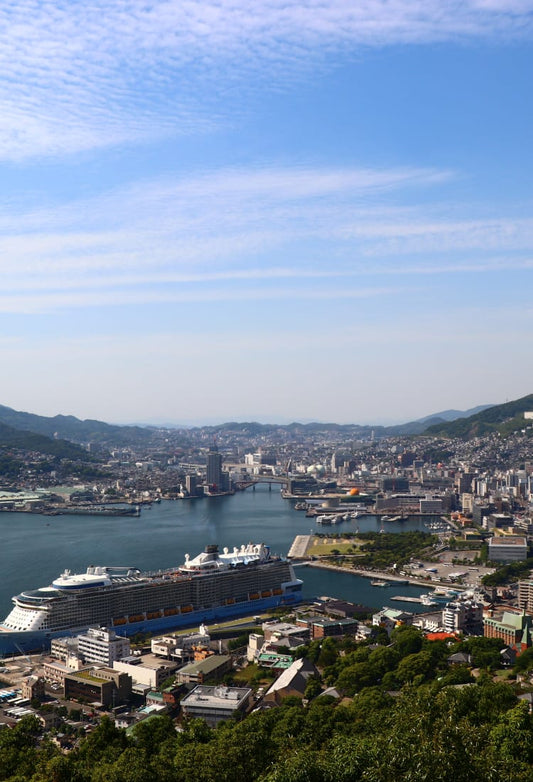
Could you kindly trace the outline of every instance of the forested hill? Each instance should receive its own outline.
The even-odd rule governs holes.
[[[39,434],[51,438],[55,436],[77,443],[100,443],[106,445],[121,445],[144,444],[149,442],[152,436],[152,431],[147,428],[132,426],[120,426],[108,424],[97,420],[81,420],[71,415],[57,415],[53,417],[47,417],[25,412],[17,411],[9,407],[0,405],[0,423],[16,429]]]
[[[501,640],[479,637],[456,641],[450,646],[443,640],[427,640],[417,629],[405,626],[395,629],[389,639],[384,629],[374,645],[356,644],[353,639],[319,639],[302,648],[308,660],[315,660],[317,675],[309,677],[304,699],[288,695],[279,707],[259,708],[239,723],[233,718],[211,730],[202,719],[185,719],[178,732],[169,714],[143,720],[127,731],[117,728],[108,715],[86,736],[83,724],[77,732],[73,725],[74,714],[55,731],[75,745],[65,754],[44,733],[38,718],[28,714],[13,728],[0,731],[0,779],[10,782],[233,782],[511,782],[530,782],[533,778],[533,719],[527,701],[518,699],[515,684],[492,681],[493,671],[501,669]],[[461,652],[470,663],[450,663],[450,655]],[[524,652],[520,670],[524,675],[531,663],[531,656]],[[257,670],[258,679],[272,678],[272,672]],[[63,720],[67,708],[57,706],[56,715]],[[325,685],[333,685],[335,694],[328,696]],[[76,719],[86,720],[80,708]]]
[[[499,432],[504,435],[525,427],[524,411],[533,411],[533,393],[517,400],[493,406],[467,418],[458,419],[452,422],[435,424],[427,428],[424,434],[467,439],[488,434],[492,432]]]
[[[0,422],[0,448],[15,449],[31,452],[37,452],[42,454],[75,460],[89,461],[91,458],[87,451],[80,446],[62,439],[53,439],[44,435],[14,428]]]

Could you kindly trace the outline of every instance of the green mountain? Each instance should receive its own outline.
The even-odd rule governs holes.
[[[450,422],[433,424],[426,429],[424,434],[454,438],[468,439],[496,432],[506,435],[525,427],[523,412],[528,411],[533,411],[533,393],[517,400],[490,407],[467,418],[463,418]]]
[[[0,405],[0,423],[16,429],[37,433],[50,438],[57,437],[77,443],[96,443],[107,446],[115,446],[148,443],[152,436],[151,430],[135,426],[117,426],[94,420],[81,420],[73,416],[57,415],[53,417],[47,417],[19,411]]]
[[[0,423],[0,448],[7,449],[16,449],[31,452],[36,452],[47,455],[70,459],[75,461],[80,460],[87,461],[91,460],[90,455],[81,447],[75,444],[62,439],[52,439],[44,435],[19,429]]]

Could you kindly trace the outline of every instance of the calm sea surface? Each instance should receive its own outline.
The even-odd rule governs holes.
[[[75,572],[84,571],[88,565],[127,565],[149,570],[170,567],[183,562],[185,553],[195,556],[209,543],[218,543],[220,548],[237,546],[249,542],[264,542],[276,553],[286,555],[295,536],[321,530],[315,521],[294,510],[293,503],[282,499],[278,488],[261,485],[230,497],[201,499],[190,501],[170,501],[143,507],[141,517],[47,516],[18,513],[0,513],[0,620],[11,610],[11,597],[24,589],[49,585],[66,567]],[[304,596],[327,595],[379,608],[385,604],[413,611],[422,610],[418,604],[389,601],[392,595],[417,596],[428,589],[411,586],[372,587],[366,578],[307,567],[297,567],[296,574],[304,580]],[[357,520],[361,531],[380,529],[375,516]],[[390,527],[396,530],[425,529],[422,521],[414,520]],[[334,531],[356,531],[356,521],[339,524]]]

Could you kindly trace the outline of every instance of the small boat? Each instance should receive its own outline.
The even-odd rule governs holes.
[[[379,587],[388,587],[390,586],[390,582],[381,580],[375,580],[370,582],[372,586]]]

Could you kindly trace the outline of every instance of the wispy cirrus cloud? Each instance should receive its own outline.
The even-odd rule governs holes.
[[[124,144],[210,128],[224,117],[228,121],[227,106],[229,91],[287,87],[327,61],[329,56],[350,56],[367,47],[460,40],[529,38],[533,30],[530,0],[444,0],[438,4],[431,0],[369,0],[364,3],[347,3],[342,0],[262,0],[257,5],[239,0],[156,0],[150,4],[140,0],[95,0],[89,4],[58,0],[5,0],[0,9],[0,159],[18,159],[30,156],[60,155],[116,144]]]
[[[11,293],[6,296],[0,295],[0,313],[7,314],[20,313],[27,314],[44,313],[66,309],[74,309],[123,305],[135,305],[226,302],[288,300],[330,301],[344,299],[358,300],[383,297],[395,293],[396,289],[392,287],[382,287],[378,288],[357,286],[340,290],[321,289],[314,287],[304,287],[300,286],[295,290],[285,290],[253,288],[200,289],[184,291],[179,289],[169,290],[148,291],[139,289],[129,291],[122,289],[118,299],[116,291],[107,289],[95,291],[71,292],[66,296],[53,292],[46,295],[34,294],[15,295]]]
[[[294,298],[330,298],[384,296],[391,292],[390,285],[383,285],[383,275],[393,275],[398,285],[409,277],[482,272],[505,273],[511,269],[527,271],[533,267],[533,218],[472,214],[473,207],[461,207],[462,219],[457,220],[458,205],[448,206],[443,196],[454,175],[445,171],[418,169],[307,169],[272,167],[248,171],[229,169],[178,179],[151,181],[48,209],[4,211],[0,219],[0,312],[48,312],[69,308],[184,302],[232,301],[239,296],[258,301],[281,299],[285,294],[278,284],[281,280]],[[369,283],[362,288],[354,277],[364,277]],[[402,205],[408,192],[410,207]]]

